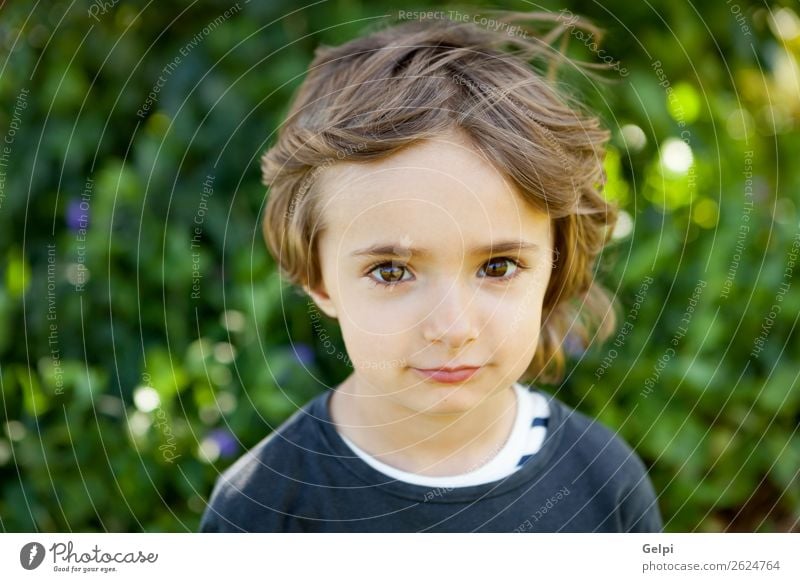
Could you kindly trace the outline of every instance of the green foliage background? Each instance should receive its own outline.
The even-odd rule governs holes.
[[[0,293],[0,528],[4,531],[195,531],[216,475],[302,404],[349,373],[336,326],[314,320],[305,298],[281,284],[261,238],[259,220],[264,200],[258,165],[317,46],[344,42],[397,10],[456,9],[471,15],[490,4],[326,1],[307,8],[285,1],[161,3],[129,2],[6,2],[0,9],[0,154]],[[798,216],[800,181],[800,27],[794,2],[702,2],[567,1],[540,5],[586,15],[608,32],[600,46],[626,68],[626,76],[610,72],[608,84],[577,84],[586,99],[599,110],[615,135],[607,161],[608,191],[632,218],[632,231],[610,247],[598,276],[614,291],[626,332],[584,353],[573,348],[568,377],[561,386],[545,387],[567,403],[617,429],[650,466],[668,531],[790,531],[800,519],[800,417],[797,264],[791,264],[800,235]],[[594,62],[600,56],[573,34],[569,53]],[[691,147],[692,165],[681,169],[681,131]],[[528,11],[536,6],[519,1],[501,6]],[[153,106],[139,114],[154,90]]]

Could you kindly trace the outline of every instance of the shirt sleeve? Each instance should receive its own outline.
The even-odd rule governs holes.
[[[208,503],[200,521],[199,530],[200,533],[216,533],[238,531],[243,531],[232,524],[224,517],[225,513],[217,495],[213,495]]]
[[[312,522],[294,514],[292,509],[272,509],[267,504],[267,499],[260,487],[248,487],[240,489],[235,485],[220,478],[213,492],[200,521],[199,533],[236,533],[251,532],[274,533],[314,531]],[[280,503],[281,498],[277,497],[273,500],[281,508],[292,506]]]
[[[211,506],[208,505],[200,521],[199,530],[200,533],[219,533],[220,531],[219,524]]]
[[[239,531],[243,531],[226,519],[224,510],[218,500],[212,496],[207,505],[200,521],[199,530],[200,533],[218,533]]]
[[[619,508],[621,517],[622,531],[629,532],[660,533],[663,529],[663,522],[654,488],[647,473],[643,471],[640,477],[628,491],[624,492],[620,500]]]
[[[228,482],[224,475],[218,478],[201,519],[199,530],[202,533],[241,532],[246,531],[244,524],[237,523],[241,520],[240,512],[236,510],[241,504],[242,495],[238,495],[234,485]]]

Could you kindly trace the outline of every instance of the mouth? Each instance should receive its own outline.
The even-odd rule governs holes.
[[[449,384],[465,382],[474,376],[482,367],[460,366],[452,368],[444,368],[426,369],[414,368],[418,373],[428,380],[436,382]]]

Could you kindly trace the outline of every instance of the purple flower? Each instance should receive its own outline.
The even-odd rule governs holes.
[[[88,203],[84,202],[77,198],[73,198],[68,201],[65,218],[68,228],[76,232],[82,228],[84,229],[88,228],[89,214],[89,207]]]
[[[306,367],[312,366],[315,360],[315,356],[313,348],[307,344],[303,343],[293,343],[293,349],[294,355],[299,363]]]
[[[226,428],[219,428],[212,431],[207,435],[217,444],[221,458],[228,458],[233,456],[239,451],[239,443],[235,436]]]
[[[571,333],[568,333],[564,340],[563,345],[564,349],[569,355],[577,357],[585,353],[585,349],[582,340]]]

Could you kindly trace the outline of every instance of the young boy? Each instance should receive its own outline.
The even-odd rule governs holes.
[[[201,524],[201,531],[320,532],[660,532],[663,521],[643,462],[615,433],[540,390],[519,383],[521,379],[556,382],[563,376],[565,336],[588,338],[593,322],[601,322],[596,336],[603,339],[613,331],[614,319],[608,294],[592,280],[595,260],[608,239],[617,215],[601,194],[603,146],[609,136],[594,116],[581,113],[528,63],[557,61],[547,42],[514,28],[441,20],[424,20],[398,25],[318,53],[275,145],[263,158],[264,180],[271,188],[264,224],[266,241],[285,278],[305,291],[326,315],[338,320],[353,371],[343,383],[312,400],[219,477]],[[553,39],[566,28],[557,21]]]

